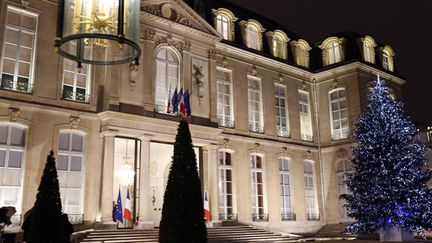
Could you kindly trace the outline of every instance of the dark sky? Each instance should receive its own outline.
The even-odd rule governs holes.
[[[432,10],[432,0],[360,0],[356,1],[344,0],[301,0],[228,0],[236,4],[274,20],[283,25],[288,29],[312,43],[321,40],[337,32],[352,31],[372,36],[376,42],[390,45],[396,53],[395,59],[396,67],[400,75],[406,78],[407,82],[404,88],[404,101],[407,114],[411,116],[412,120],[432,124]]]

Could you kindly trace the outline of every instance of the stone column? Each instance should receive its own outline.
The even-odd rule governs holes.
[[[101,194],[101,218],[102,228],[116,228],[116,223],[112,221],[113,204],[114,198],[113,194],[114,174],[114,162],[115,140],[115,133],[103,133],[103,159]]]
[[[136,228],[143,229],[154,229],[154,223],[151,217],[151,206],[150,181],[150,140],[151,136],[145,135],[139,138],[141,141],[141,153],[140,164],[139,187],[139,212],[138,217],[139,215],[139,220]]]
[[[203,148],[203,190],[208,192],[210,210],[213,222],[217,221],[219,220],[218,199],[218,172],[217,155],[217,151],[218,145],[208,145]]]

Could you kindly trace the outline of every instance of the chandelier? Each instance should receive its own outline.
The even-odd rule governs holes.
[[[140,0],[59,0],[58,8],[57,29],[57,34],[55,42],[56,51],[61,55],[66,58],[76,61],[79,68],[84,63],[102,65],[108,65],[128,63],[133,63],[138,66],[141,50],[138,44],[140,24],[139,18],[140,10]]]
[[[123,163],[120,167],[120,168],[116,173],[115,175],[120,185],[127,186],[131,185],[134,183],[135,171],[133,165],[129,163],[130,156],[129,158],[128,153],[128,140],[124,140],[126,141],[125,155],[123,158]]]

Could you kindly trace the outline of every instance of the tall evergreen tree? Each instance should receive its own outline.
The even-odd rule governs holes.
[[[174,146],[174,152],[170,169],[166,191],[165,190],[163,207],[159,233],[159,242],[164,243],[201,243],[206,242],[207,234],[204,218],[203,200],[201,188],[201,183],[198,172],[195,153],[193,149],[192,140],[187,121],[183,119],[180,122]]]
[[[47,161],[43,173],[36,198],[36,201],[29,217],[30,223],[29,221],[28,243],[58,243],[63,242],[63,225],[61,213],[62,208],[59,189],[59,185],[53,150],[47,157]]]
[[[347,185],[352,194],[341,196],[347,200],[348,215],[358,221],[347,228],[347,232],[358,233],[373,233],[380,229],[395,227],[411,233],[422,233],[424,229],[430,229],[432,225],[432,195],[431,190],[425,183],[431,179],[431,171],[425,167],[427,161],[425,157],[425,146],[418,141],[417,129],[413,124],[404,114],[402,103],[392,99],[389,94],[389,90],[378,76],[378,80],[374,82],[374,87],[368,97],[369,103],[366,110],[355,123],[356,129],[354,136],[358,144],[353,150],[353,173],[347,174]]]

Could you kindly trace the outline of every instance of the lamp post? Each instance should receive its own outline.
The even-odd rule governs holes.
[[[128,63],[133,63],[138,66],[141,50],[138,44],[140,23],[139,19],[140,9],[140,0],[59,0],[58,8],[57,27],[57,34],[55,42],[56,51],[61,55],[66,58],[76,61],[79,69],[83,63],[101,65],[110,65]]]

